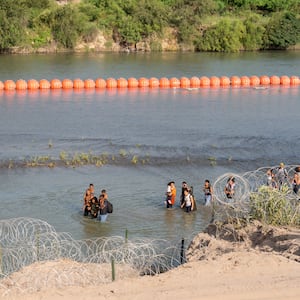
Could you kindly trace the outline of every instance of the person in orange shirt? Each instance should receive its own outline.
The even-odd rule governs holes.
[[[172,205],[171,207],[175,204],[176,200],[176,191],[175,182],[173,181],[169,184],[171,184],[171,205]]]

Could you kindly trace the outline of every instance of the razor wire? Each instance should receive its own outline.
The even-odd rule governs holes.
[[[249,203],[251,194],[258,192],[259,188],[264,185],[267,185],[267,171],[271,169],[277,181],[278,166],[270,166],[268,167],[262,167],[253,171],[250,171],[243,174],[226,173],[222,175],[217,178],[213,185],[214,199],[220,204],[235,209],[236,211],[247,212],[249,208]],[[287,176],[282,184],[291,191],[292,191],[292,178],[297,166],[295,165],[289,165],[284,167],[286,168]],[[228,180],[231,176],[235,179],[234,196],[230,199],[227,198],[224,190]],[[295,199],[300,197],[292,192],[287,194],[290,199]]]
[[[180,264],[180,248],[172,243],[165,240],[136,239],[132,240],[117,236],[82,240],[74,240],[69,233],[58,233],[53,227],[46,222],[38,219],[26,218],[7,219],[0,221],[0,280],[0,286],[6,286],[2,282],[6,279],[6,284],[10,274],[18,271],[27,266],[52,261],[67,260],[77,269],[77,264],[81,263],[80,274],[88,273],[91,265],[98,266],[93,268],[93,272],[101,266],[110,265],[113,260],[116,265],[122,266],[122,270],[126,266],[132,270],[138,275],[154,275],[172,269]],[[56,270],[54,265],[46,281],[44,277],[39,279],[37,278],[32,279],[37,289],[42,287],[50,277],[57,278],[56,286],[67,285],[72,285],[74,281],[66,279],[70,277],[70,267],[64,273],[60,270]],[[76,283],[81,285],[90,284],[96,284],[107,282],[112,273],[99,271],[100,275],[90,277],[88,274],[84,276],[77,276]],[[10,286],[19,286],[15,281],[13,284],[7,284]],[[22,290],[26,290],[23,286]]]
[[[111,281],[110,277],[111,273],[106,268],[114,261],[119,266],[130,268],[137,275],[152,275],[167,271],[182,264],[182,248],[179,242],[172,242],[160,239],[129,239],[117,236],[82,240],[76,240],[68,233],[56,231],[54,227],[42,220],[30,218],[17,218],[0,221],[0,289],[12,286],[21,291],[37,290],[48,285],[50,281],[54,281],[57,287],[72,285],[82,285],[82,286],[99,284]],[[266,185],[267,170],[271,169],[276,171],[276,167],[264,167],[256,170],[242,174],[226,173],[217,178],[213,185],[215,199],[223,210],[230,209],[236,211],[248,212],[251,193],[257,192],[260,186]],[[72,266],[62,270],[54,266],[45,276],[28,278],[32,282],[27,285],[15,281],[9,276],[25,267],[38,263],[65,260]],[[226,198],[224,190],[228,177],[235,177],[235,196],[231,199]],[[285,183],[291,189],[290,179],[295,171],[295,166],[286,166],[288,177]],[[127,270],[123,276],[127,276],[132,273]],[[297,197],[291,193],[292,197]],[[91,265],[93,272],[90,271]]]

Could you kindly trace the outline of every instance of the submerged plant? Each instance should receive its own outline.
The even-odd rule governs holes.
[[[46,166],[50,160],[50,157],[48,156],[33,156],[35,157],[31,157],[29,160],[25,160],[25,164],[28,168],[29,167]],[[11,163],[10,165],[12,165]]]
[[[13,161],[11,160],[10,159],[8,166],[9,169],[12,169],[14,165]]]
[[[48,147],[51,148],[53,147],[53,144],[51,138],[48,143]]]
[[[135,155],[134,155],[131,161],[133,164],[137,164],[138,162],[138,157]]]
[[[22,166],[29,167],[46,167],[53,168],[56,166],[74,167],[88,165],[95,165],[96,167],[100,167],[106,164],[118,161],[118,156],[112,155],[106,152],[99,154],[95,154],[90,151],[78,153],[78,152],[73,153],[69,153],[65,151],[61,151],[59,154],[59,158],[54,158],[48,155],[42,156],[33,156],[29,158],[25,158],[21,161]],[[130,155],[124,150],[120,150],[120,156],[126,161],[136,164],[138,163],[145,164],[150,161],[150,157],[148,153],[145,158],[141,159],[135,154]],[[21,163],[10,159],[6,166],[10,169],[20,164]]]
[[[60,159],[60,160],[65,161],[67,161],[68,157],[68,155],[65,151],[61,151],[59,155]]]
[[[216,166],[217,162],[217,161],[215,157],[209,157],[208,160],[210,161],[210,165],[212,166]]]
[[[119,154],[120,156],[124,158],[125,156],[126,158],[127,154],[126,150],[122,149],[120,149]]]

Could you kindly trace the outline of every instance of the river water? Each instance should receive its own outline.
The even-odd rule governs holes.
[[[207,225],[211,218],[211,210],[203,206],[202,186],[206,177],[213,182],[225,173],[242,174],[260,167],[278,165],[282,160],[288,165],[298,165],[300,144],[299,136],[300,86],[285,87],[276,86],[263,89],[245,88],[201,88],[196,90],[180,89],[155,89],[95,90],[0,92],[0,188],[0,219],[23,217],[42,219],[55,227],[57,231],[69,232],[76,239],[106,236],[123,235],[127,229],[130,236],[174,240],[197,233]],[[300,65],[300,52],[254,52],[256,53],[217,54],[211,53],[101,54],[11,55],[0,56],[0,80],[71,78],[82,78],[156,77],[258,75],[299,75]],[[83,195],[90,182],[94,183],[97,195],[105,188],[114,207],[114,212],[104,224],[82,217],[81,211]],[[191,214],[186,214],[176,206],[172,211],[164,208],[164,196],[167,182],[175,180],[178,196],[183,179],[193,186],[199,209]],[[102,157],[103,166],[87,165],[66,167],[61,165],[62,155],[75,156],[83,153]],[[42,157],[49,157],[58,164],[53,168],[42,166],[25,166],[26,162],[33,162]]]

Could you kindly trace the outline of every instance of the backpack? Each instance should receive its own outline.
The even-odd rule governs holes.
[[[111,202],[107,201],[107,213],[112,213],[113,211],[113,206]]]

